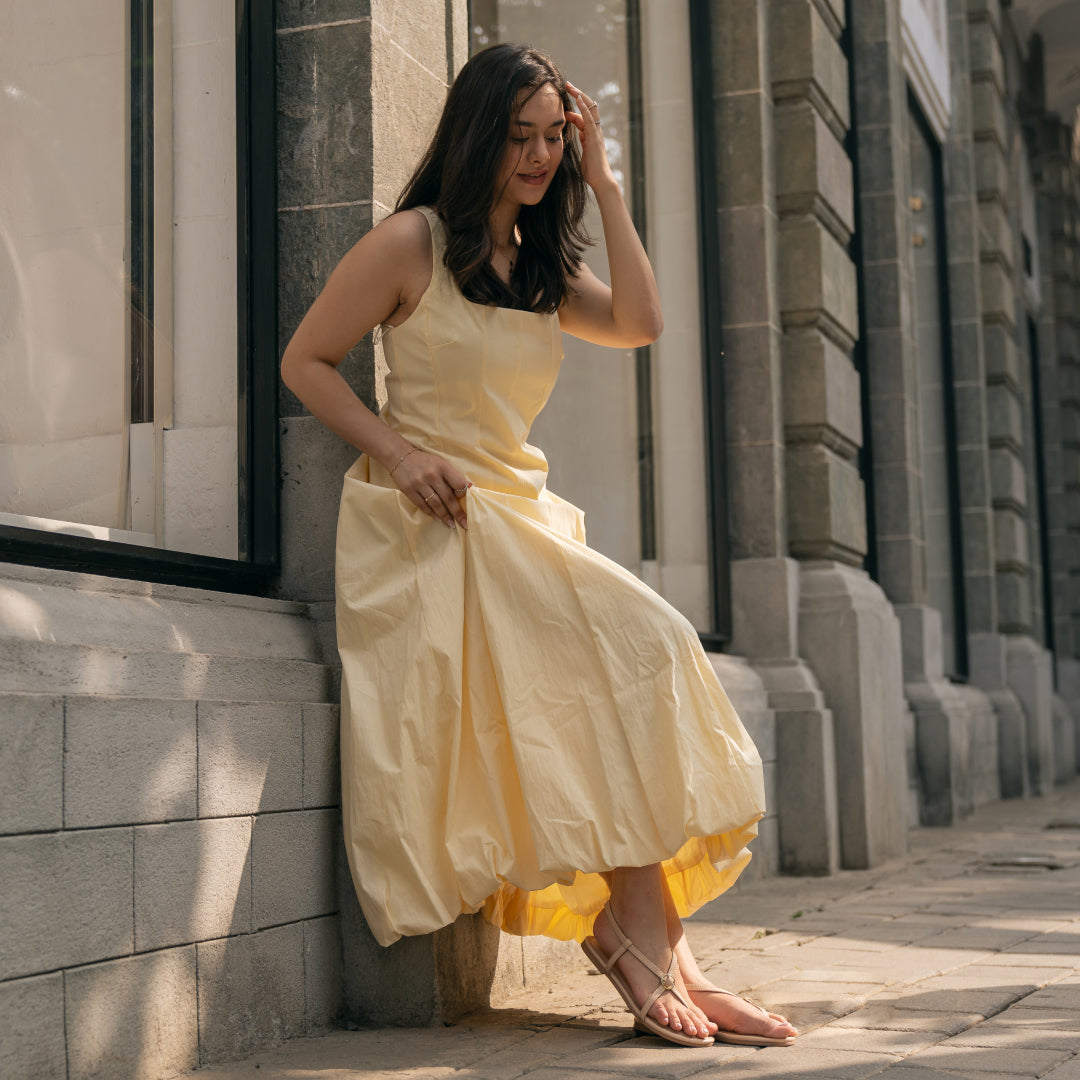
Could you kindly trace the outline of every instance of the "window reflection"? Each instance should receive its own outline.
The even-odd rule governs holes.
[[[235,16],[229,5],[173,4],[152,0],[7,0],[0,9],[0,127],[5,133],[0,165],[0,523],[235,559],[237,525]]]
[[[8,83],[3,100],[5,147],[0,173],[5,275],[15,287],[3,289],[0,349],[4,387],[0,400],[0,510],[10,514],[57,518],[94,525],[116,527],[124,507],[125,308],[124,269],[126,206],[126,3],[122,0],[77,6],[60,19],[54,7],[25,1],[7,6],[0,66]]]

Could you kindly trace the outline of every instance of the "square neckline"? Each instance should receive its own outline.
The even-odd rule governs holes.
[[[445,274],[454,290],[463,301],[473,307],[498,312],[505,312],[536,316],[545,319],[558,318],[558,311],[550,312],[540,312],[494,304],[487,304],[471,300],[462,293],[455,279],[438,257],[436,247],[434,221],[445,231],[445,224],[434,209],[428,206],[418,206],[409,208],[420,212],[427,222],[432,240],[432,277],[413,310],[402,323],[391,326],[380,324],[381,335],[385,337],[392,332],[408,325],[425,304],[437,276],[440,272]]]

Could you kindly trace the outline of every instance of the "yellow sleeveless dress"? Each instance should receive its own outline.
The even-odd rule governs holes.
[[[383,419],[412,444],[455,463],[474,485],[466,495],[468,530],[450,529],[416,509],[377,462],[362,454],[344,477],[336,544],[337,634],[343,670],[341,725],[344,833],[353,880],[367,923],[380,944],[434,930],[478,909],[507,932],[583,940],[609,894],[601,871],[662,861],[679,913],[686,915],[729,888],[745,865],[765,804],[760,760],[688,621],[626,570],[586,546],[582,512],[546,489],[546,458],[527,441],[531,424],[549,397],[563,356],[558,316],[471,304],[443,265],[444,231],[439,217],[424,209],[434,237],[432,282],[411,317],[383,337],[389,371]]]

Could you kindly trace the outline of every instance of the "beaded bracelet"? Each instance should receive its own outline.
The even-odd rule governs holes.
[[[396,470],[407,457],[418,450],[420,448],[413,447],[408,451],[407,451],[389,471],[389,475],[392,476]]]

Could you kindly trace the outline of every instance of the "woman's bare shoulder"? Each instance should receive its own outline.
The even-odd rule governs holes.
[[[416,291],[417,287],[425,288],[431,272],[432,244],[430,229],[424,216],[419,210],[407,210],[392,214],[375,225],[356,242],[338,266],[335,275],[343,279],[348,290],[362,289],[366,291],[390,289],[400,302]]]
[[[392,214],[375,225],[364,239],[369,241],[368,247],[377,247],[386,253],[400,258],[423,257],[430,259],[432,248],[431,229],[425,216],[419,209],[409,209]]]
[[[423,213],[415,209],[409,209],[389,216],[372,229],[365,239],[372,241],[368,251],[376,263],[385,267],[388,273],[392,273],[398,284],[398,305],[383,321],[384,325],[395,326],[405,321],[416,307],[431,282],[433,245],[430,226]]]

